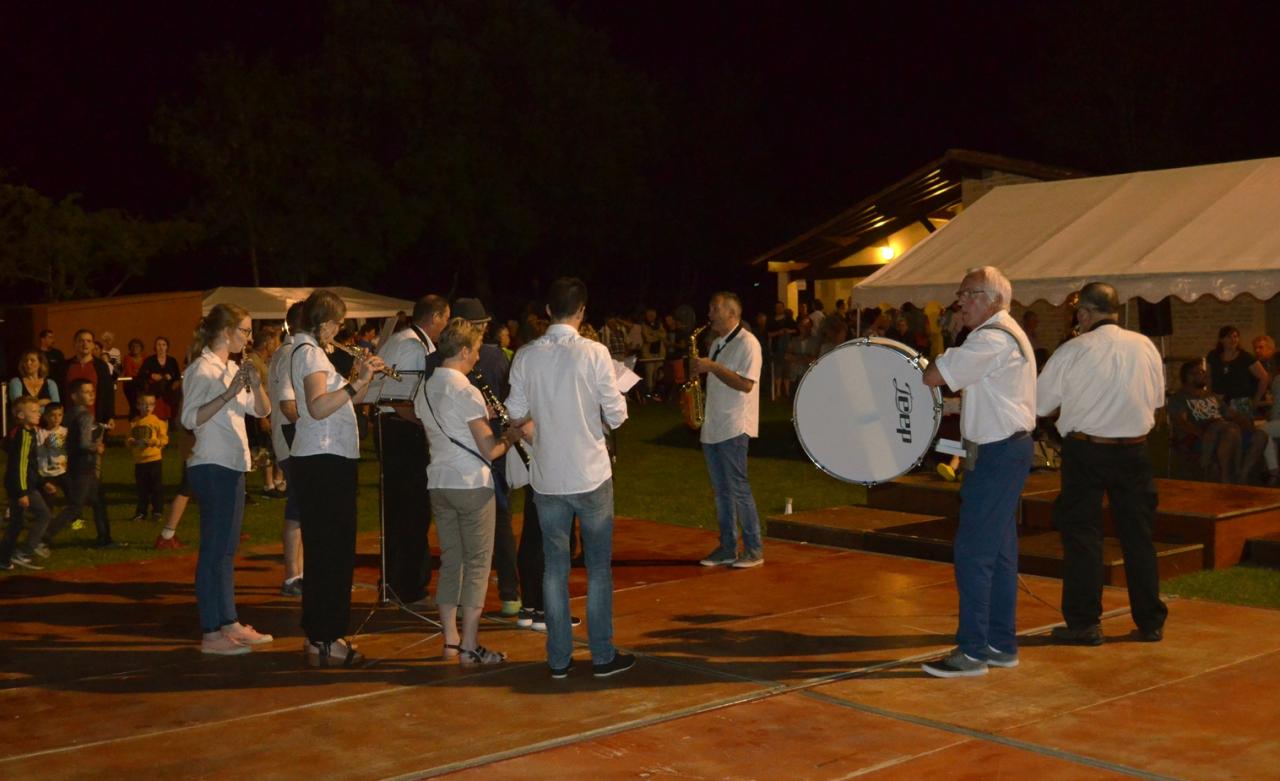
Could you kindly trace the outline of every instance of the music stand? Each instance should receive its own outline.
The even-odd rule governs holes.
[[[378,463],[378,482],[380,575],[378,593],[378,605],[383,606],[393,601],[403,609],[404,604],[388,585],[386,565],[384,475],[382,414],[380,412],[376,417],[377,423],[377,434],[375,450]],[[420,370],[406,370],[399,372],[402,378],[399,382],[385,377],[378,382],[377,398],[373,406],[386,405],[394,406],[412,402],[422,385],[424,372]]]

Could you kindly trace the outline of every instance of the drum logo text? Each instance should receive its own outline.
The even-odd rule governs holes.
[[[898,378],[894,377],[892,381],[895,392],[895,406],[899,414],[898,428],[896,430],[904,443],[912,443],[911,422],[912,397],[909,384],[898,385]]]

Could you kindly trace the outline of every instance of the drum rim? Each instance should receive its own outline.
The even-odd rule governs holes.
[[[832,471],[817,460],[806,445],[797,422],[796,405],[800,399],[802,387],[812,372],[807,369],[796,387],[792,402],[792,423],[795,434],[807,459],[822,472],[843,482],[868,487],[889,482],[910,472],[921,464],[932,448],[941,425],[943,401],[940,388],[934,387],[929,389],[933,402],[934,423],[926,446],[916,460],[900,472],[882,480],[859,480],[847,478]],[[877,347],[898,353],[908,363],[923,373],[928,362],[926,358],[912,347],[896,340],[877,336],[864,336],[847,340],[818,358],[811,364],[810,370],[819,362],[845,348],[858,347]]]

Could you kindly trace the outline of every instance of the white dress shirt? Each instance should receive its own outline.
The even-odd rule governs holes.
[[[1144,335],[1124,329],[1113,323],[1099,326],[1059,346],[1046,364],[1038,380],[1037,410],[1043,417],[1061,408],[1056,428],[1063,434],[1078,432],[1099,437],[1126,438],[1146,435],[1154,427],[1154,410],[1165,404],[1164,362],[1151,340]]]
[[[336,371],[328,357],[310,333],[299,333],[294,336],[293,387],[299,414],[290,456],[336,455],[352,459],[359,459],[359,438],[354,408],[349,400],[328,416],[320,420],[311,417],[306,399],[305,378],[319,372],[325,377],[325,392],[332,392],[347,384],[345,378]]]
[[[436,349],[430,337],[414,324],[391,335],[377,353],[388,366],[402,373],[402,379],[398,382],[380,374],[366,397],[370,402],[385,398],[408,399],[417,389],[425,365],[426,357]],[[378,409],[383,412],[393,412],[392,407],[382,406]]]
[[[962,345],[947,350],[934,362],[950,389],[962,391],[961,432],[965,439],[980,444],[1001,441],[1017,433],[1034,430],[1036,406],[1036,369],[1033,352],[1024,332],[1013,317],[1002,309],[971,332]]]
[[[233,398],[201,425],[196,425],[198,409],[226,392],[239,370],[239,364],[230,360],[224,361],[207,347],[184,372],[182,383],[184,395],[180,419],[183,426],[195,433],[195,443],[187,462],[188,466],[212,464],[243,472],[250,471],[251,458],[244,420],[246,413],[262,417],[268,411],[256,409],[254,394],[242,385]]]
[[[290,376],[290,358],[292,354],[293,338],[291,334],[286,336],[273,355],[268,369],[267,386],[268,397],[272,407],[270,415],[272,444],[277,463],[290,457],[290,447],[284,437],[282,428],[288,421],[280,410],[280,402],[296,400]]]
[[[714,444],[745,434],[752,438],[758,437],[759,419],[759,382],[762,366],[762,351],[758,339],[743,323],[731,341],[727,341],[728,333],[716,339],[709,348],[708,357],[715,356],[714,360],[740,376],[753,382],[751,391],[743,392],[731,388],[710,371],[706,376],[706,400],[704,420],[700,433],[700,441],[705,444]]]
[[[482,395],[463,374],[454,369],[441,366],[435,370],[415,399],[415,412],[422,421],[427,434],[431,459],[427,469],[428,488],[473,489],[494,486],[489,465],[481,457],[469,424],[471,420],[481,419],[487,422],[488,416]],[[461,442],[465,449],[452,441]]]
[[[617,388],[612,359],[605,345],[582,338],[572,326],[553,323],[544,335],[523,347],[516,353],[510,373],[511,392],[505,403],[513,420],[531,416],[535,424],[530,481],[534,490],[545,495],[567,495],[591,492],[612,476],[611,466],[604,439],[604,423],[614,430],[627,419],[626,401]]]

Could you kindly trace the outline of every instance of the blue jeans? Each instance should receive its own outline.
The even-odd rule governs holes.
[[[1013,438],[980,446],[976,467],[966,474],[961,489],[959,525],[954,545],[954,566],[959,598],[959,626],[956,637],[959,648],[971,658],[986,659],[988,645],[1006,653],[1017,653],[1015,624],[1018,558],[1016,516],[1022,490],[1032,462],[1033,442],[1029,435],[1017,435]]]
[[[245,491],[245,473],[212,464],[203,464],[188,468],[188,479],[199,505],[200,517],[200,540],[195,583],[198,610],[202,631],[210,634],[238,620],[234,598],[234,559],[239,541],[243,516]]]
[[[720,536],[720,549],[734,555],[737,551],[736,520],[741,525],[744,551],[751,555],[763,555],[763,547],[759,516],[748,479],[747,466],[749,435],[744,434],[713,444],[702,444],[714,493]]]
[[[614,505],[612,478],[590,492],[564,495],[546,495],[534,492],[534,497],[543,536],[544,573],[543,578],[543,605],[547,626],[547,652],[549,665],[554,668],[567,667],[572,655],[572,627],[570,621],[568,582],[570,567],[570,534],[575,513],[579,519],[588,581],[587,617],[589,646],[593,664],[609,664],[617,653],[613,643],[612,616],[612,583],[611,564]]]

